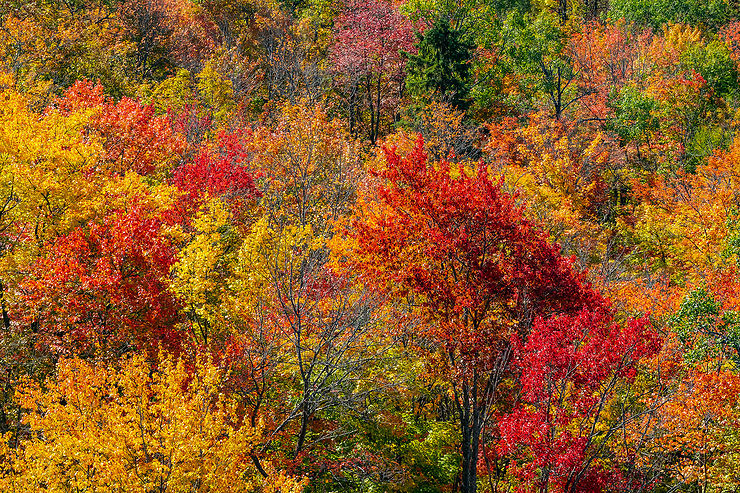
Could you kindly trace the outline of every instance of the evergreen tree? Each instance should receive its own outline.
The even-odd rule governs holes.
[[[411,95],[418,99],[426,99],[434,93],[461,109],[465,109],[469,104],[469,96],[471,83],[470,76],[470,63],[474,46],[466,32],[453,26],[448,18],[440,17],[422,34],[418,35],[419,39],[416,44],[417,54],[407,54],[408,58],[407,68],[408,72],[407,87]]]

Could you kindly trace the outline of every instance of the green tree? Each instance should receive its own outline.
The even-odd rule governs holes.
[[[612,0],[609,6],[608,17],[613,20],[624,19],[629,23],[633,23],[643,27],[649,27],[656,30],[669,23],[682,23],[696,26],[702,24],[712,29],[717,29],[732,17],[732,3],[724,0]]]
[[[547,106],[557,120],[561,119],[565,111],[579,101],[583,95],[575,83],[579,72],[566,48],[567,33],[556,15],[548,11],[543,11],[536,16],[511,11],[503,25],[504,32],[503,61],[507,69],[519,83],[521,95],[526,99],[531,99],[531,104]]]
[[[468,108],[471,83],[470,65],[475,45],[466,31],[453,25],[449,17],[442,16],[436,19],[431,27],[422,34],[418,34],[417,54],[408,54],[408,69],[407,87],[412,96],[422,100],[434,95],[447,99],[458,108],[463,109]]]

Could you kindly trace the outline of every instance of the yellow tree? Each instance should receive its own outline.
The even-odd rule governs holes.
[[[296,493],[302,490],[302,482],[274,471],[269,483],[254,473],[249,451],[259,442],[260,429],[242,423],[237,401],[223,392],[221,387],[228,372],[208,358],[201,357],[191,364],[167,354],[160,354],[160,363],[153,365],[139,354],[122,361],[119,368],[71,359],[60,360],[56,377],[49,380],[45,389],[29,382],[19,393],[20,403],[30,411],[24,421],[27,428],[21,436],[4,436],[4,459],[1,482],[3,491],[106,492],[269,492]]]
[[[240,240],[233,227],[232,218],[225,204],[217,198],[211,198],[198,212],[192,223],[193,232],[187,244],[180,250],[177,263],[173,265],[170,289],[184,304],[184,308],[189,320],[186,326],[194,340],[207,346],[216,341],[224,341],[234,328],[229,326],[229,309],[226,305],[229,294],[230,279],[233,275],[235,256]]]
[[[703,280],[709,271],[731,269],[737,260],[738,214],[739,197],[737,191],[740,181],[740,142],[735,141],[729,150],[710,157],[706,165],[698,166],[695,173],[680,171],[663,176],[658,175],[646,180],[634,180],[633,187],[640,202],[636,212],[636,224],[631,231],[640,249],[654,267],[663,267],[675,279],[694,281]]]
[[[371,298],[330,269],[328,241],[333,235],[333,223],[350,210],[359,173],[360,151],[340,121],[330,119],[320,107],[303,104],[281,106],[274,127],[261,126],[252,131],[236,132],[224,137],[218,149],[175,172],[175,182],[187,192],[198,209],[191,224],[183,228],[184,240],[177,264],[173,265],[171,288],[184,305],[194,340],[218,350],[224,349],[242,365],[242,373],[233,379],[237,391],[244,397],[252,423],[262,414],[265,422],[265,446],[254,455],[257,463],[263,451],[271,447],[284,450],[287,460],[304,461],[307,449],[316,450],[340,434],[337,423],[317,417],[332,412],[340,405],[352,405],[364,393],[355,384],[371,364],[380,349],[372,335]]]
[[[328,241],[332,238],[336,221],[347,214],[354,200],[354,190],[360,174],[360,151],[340,121],[330,119],[320,107],[308,105],[284,105],[275,129],[261,128],[255,131],[250,147],[253,165],[263,176],[261,183],[264,196],[260,204],[264,213],[240,248],[232,302],[244,323],[243,354],[275,369],[262,373],[249,384],[254,406],[264,405],[265,399],[272,399],[269,424],[271,438],[282,441],[291,460],[302,460],[309,449],[316,460],[320,446],[331,446],[334,438],[342,434],[341,420],[323,419],[341,407],[352,408],[370,392],[357,383],[367,375],[368,369],[384,352],[380,338],[376,337],[372,297],[353,285],[346,276],[338,275],[330,270]],[[280,355],[268,363],[267,353]]]
[[[561,243],[566,252],[576,253],[580,261],[587,265],[609,255],[611,228],[603,226],[614,219],[617,207],[611,196],[618,196],[619,174],[614,168],[613,147],[601,133],[564,119],[553,121],[543,112],[530,115],[526,125],[520,125],[512,119],[504,119],[502,123],[489,125],[491,134],[485,150],[499,167],[509,188],[518,190],[528,202],[527,214],[541,227],[547,231],[553,241]]]

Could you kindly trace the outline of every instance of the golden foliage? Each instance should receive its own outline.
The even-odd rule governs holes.
[[[3,474],[0,484],[3,491],[110,492],[276,492],[291,493],[301,491],[302,482],[273,471],[270,479],[264,479],[253,471],[250,454],[260,435],[260,430],[242,423],[237,402],[220,390],[226,372],[208,358],[201,357],[191,366],[171,355],[161,354],[159,365],[153,365],[141,355],[136,355],[122,362],[119,369],[104,365],[97,365],[77,359],[64,359],[59,362],[57,375],[44,390],[37,384],[27,383],[19,392],[20,402],[31,411],[24,420],[32,437],[13,449],[9,447],[10,437],[5,436]]]

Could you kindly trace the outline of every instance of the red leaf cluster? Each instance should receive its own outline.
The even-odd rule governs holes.
[[[41,342],[60,352],[77,352],[98,347],[107,347],[115,352],[131,344],[137,347],[155,350],[160,343],[172,349],[178,347],[181,337],[174,325],[179,321],[178,305],[168,290],[167,277],[176,258],[176,250],[161,233],[162,223],[159,218],[151,216],[135,205],[127,211],[115,211],[85,227],[79,227],[57,238],[48,248],[48,253],[33,265],[30,277],[21,287],[25,306],[32,307],[23,317],[38,324]]]

